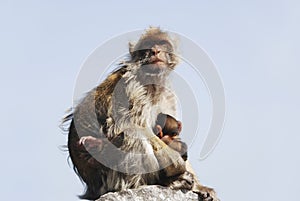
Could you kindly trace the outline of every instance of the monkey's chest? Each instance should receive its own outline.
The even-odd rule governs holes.
[[[158,86],[144,85],[137,81],[133,79],[123,79],[115,88],[111,101],[112,101],[111,106],[112,105],[109,116],[113,119],[114,124],[113,126],[116,134],[124,131],[125,129],[129,129],[135,126],[146,128],[153,128],[155,125],[157,117],[159,113],[169,114],[170,115],[175,116],[176,110],[176,105],[173,93],[163,87]]]
[[[128,118],[130,118],[130,122],[139,126],[144,127],[148,127],[152,128],[154,127],[159,113],[163,113],[173,115],[175,114],[175,107],[172,106],[171,100],[164,96],[165,93],[163,91],[159,91],[162,93],[150,93],[145,90],[145,92],[144,96],[136,97],[136,99],[130,99],[131,104],[129,107],[130,109],[128,114]]]

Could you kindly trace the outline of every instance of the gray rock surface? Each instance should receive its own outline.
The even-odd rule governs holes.
[[[160,186],[153,185],[151,186],[143,186],[136,189],[129,189],[119,192],[108,193],[100,197],[97,201],[198,201],[198,195],[190,191],[172,190],[169,188],[164,187]]]

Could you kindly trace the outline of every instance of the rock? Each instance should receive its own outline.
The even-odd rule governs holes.
[[[191,191],[173,190],[169,188],[155,185],[150,185],[152,186],[143,186],[136,189],[128,189],[123,191],[117,192],[111,192],[104,195],[100,197],[97,201],[146,201],[144,200],[151,201],[198,201],[198,194],[194,193]]]

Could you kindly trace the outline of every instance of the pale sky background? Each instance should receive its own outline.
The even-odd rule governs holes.
[[[266,200],[279,201],[284,200],[299,201],[300,159],[300,134],[299,130],[300,110],[299,71],[300,33],[300,2],[296,0],[208,1],[111,1],[107,3],[98,0],[88,1],[68,0],[64,1],[0,0],[0,64],[1,116],[1,141],[0,190],[1,200],[47,200],[71,201],[78,200],[76,195],[83,193],[83,187],[71,168],[67,164],[67,154],[58,149],[60,145],[66,144],[66,136],[62,134],[58,126],[65,110],[72,105],[73,90],[81,64],[92,50],[112,36],[133,30],[146,28],[150,25],[158,25],[165,29],[181,33],[193,40],[206,50],[217,66],[223,81],[226,94],[226,104],[227,117],[222,137],[214,151],[206,160],[197,161],[201,146],[196,145],[191,147],[189,156],[202,183],[215,188],[221,200],[240,201]]]

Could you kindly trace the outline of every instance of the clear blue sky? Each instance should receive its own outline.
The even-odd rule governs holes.
[[[77,200],[76,195],[81,193],[83,189],[80,182],[67,163],[67,154],[60,151],[58,147],[66,143],[66,138],[58,128],[59,122],[65,110],[72,105],[73,88],[82,63],[92,50],[100,44],[114,35],[137,29],[143,29],[151,25],[157,25],[183,34],[192,39],[207,51],[216,64],[224,82],[227,102],[227,117],[222,138],[213,153],[205,161],[197,161],[200,146],[191,146],[190,157],[202,183],[215,187],[222,200],[250,201],[257,200],[299,200],[300,138],[299,132],[300,96],[299,90],[300,14],[300,2],[296,0],[232,1],[172,1],[111,1],[107,3],[98,0],[88,1],[68,0],[64,1],[2,0],[0,4],[0,53],[1,127],[1,146],[0,192],[2,200],[14,199],[27,200],[53,200],[70,201]]]

